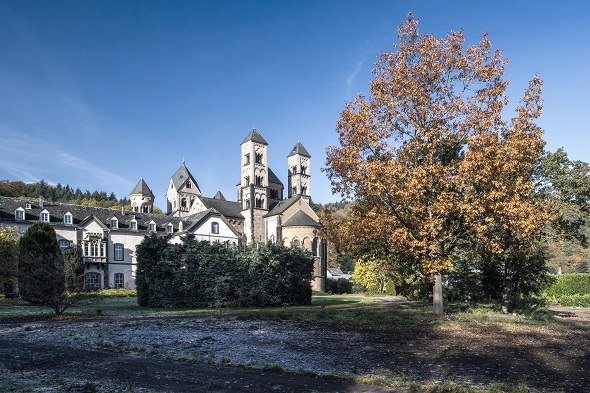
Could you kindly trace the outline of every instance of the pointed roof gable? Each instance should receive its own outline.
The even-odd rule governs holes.
[[[273,171],[272,171],[270,167],[268,169],[268,179],[269,183],[279,184],[279,185],[283,186],[283,184]]]
[[[285,221],[282,225],[283,227],[298,226],[307,226],[320,227],[321,225],[315,220],[302,210],[299,210]]]
[[[138,194],[152,196],[150,197],[154,198],[154,196],[151,190],[146,183],[142,177],[140,180],[130,193],[130,195]]]
[[[251,141],[265,145],[269,145],[268,144],[263,137],[259,134],[255,128],[247,135],[247,137],[242,141],[241,145],[249,141]]]
[[[287,199],[283,200],[279,202],[273,207],[271,211],[264,216],[264,217],[268,217],[283,213],[285,211],[296,202],[301,198],[301,195],[297,195]]]
[[[219,191],[215,194],[214,199],[225,201],[226,201],[226,199],[221,192],[222,191]]]
[[[297,142],[297,143],[292,150],[288,156],[289,157],[295,155],[300,155],[309,158],[311,158],[311,156],[307,150],[305,148],[300,142]]]
[[[179,168],[173,175],[171,179],[174,185],[177,190],[185,183],[187,179],[191,179],[197,189],[200,190],[200,188],[192,175],[186,166],[184,160],[182,164]]]

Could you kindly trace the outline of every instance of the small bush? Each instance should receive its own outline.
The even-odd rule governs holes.
[[[328,278],[326,281],[326,292],[334,294],[349,294],[353,293],[353,282],[349,280],[343,278],[335,279]]]
[[[98,297],[133,297],[137,296],[137,290],[133,289],[130,289],[119,288],[115,289],[104,289],[97,292]]]

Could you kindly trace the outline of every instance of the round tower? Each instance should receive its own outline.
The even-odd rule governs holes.
[[[130,200],[132,209],[134,212],[145,213],[152,213],[153,209],[154,200],[154,196],[152,192],[142,177],[130,194]]]

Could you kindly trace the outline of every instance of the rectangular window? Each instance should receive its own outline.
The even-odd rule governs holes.
[[[149,228],[150,232],[156,232],[156,224],[150,223]]]
[[[24,220],[24,212],[21,210],[16,210],[16,213],[15,218],[18,220]]]
[[[111,229],[117,229],[118,227],[118,220],[116,219],[111,219],[110,224]]]
[[[114,257],[115,261],[123,261],[124,259],[124,249],[123,244],[117,243],[115,244],[114,245]]]
[[[114,287],[117,288],[123,288],[124,286],[124,274],[122,273],[115,273],[114,276]]]
[[[133,221],[131,221],[130,224],[130,229],[133,230],[137,230],[137,222]]]
[[[70,247],[70,243],[69,241],[64,239],[60,239],[59,242],[59,246],[61,250],[64,250]]]
[[[43,212],[41,214],[41,221],[44,222],[49,222],[49,213]]]
[[[64,224],[69,225],[73,224],[72,223],[72,216],[68,214],[67,213],[64,217]]]
[[[168,225],[167,228],[167,233],[173,233],[173,225]]]
[[[250,163],[250,154],[245,154],[244,159],[244,166],[249,165]]]

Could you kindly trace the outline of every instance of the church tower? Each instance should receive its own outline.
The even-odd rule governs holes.
[[[239,187],[240,191],[239,200],[242,206],[242,214],[245,218],[244,225],[244,232],[247,244],[264,241],[264,223],[263,216],[268,212],[269,190],[269,173],[267,151],[268,144],[254,128],[241,143],[241,179]]]
[[[167,214],[177,217],[183,217],[188,215],[191,207],[195,201],[196,198],[202,194],[196,181],[186,166],[184,160],[183,163],[170,179],[167,194]]]
[[[298,141],[288,156],[288,197],[290,198],[299,195],[309,198],[311,197],[310,186],[310,161],[311,157],[309,153],[301,143]]]
[[[140,180],[130,193],[130,200],[133,212],[146,213],[152,213],[153,210],[154,196],[152,192],[142,177]]]

